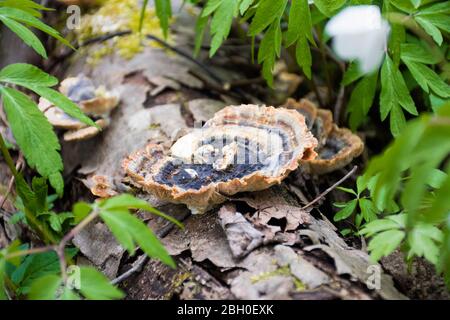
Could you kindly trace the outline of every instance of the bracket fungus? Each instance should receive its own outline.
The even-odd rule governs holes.
[[[301,162],[301,167],[304,172],[315,174],[325,174],[341,168],[350,163],[353,159],[361,154],[364,148],[364,144],[360,138],[349,130],[345,128],[339,128],[333,121],[332,113],[328,110],[317,108],[310,100],[303,99],[298,102],[292,99],[289,99],[283,107],[296,110],[305,117],[307,125],[318,141],[318,145],[316,149],[317,157],[313,159],[305,160]]]
[[[68,78],[60,83],[59,91],[79,106],[81,110],[95,121],[99,128],[104,129],[109,125],[109,118],[110,112],[119,104],[119,96],[106,90],[104,86],[95,87],[91,79],[83,75]],[[64,141],[86,140],[98,134],[101,131],[95,127],[90,127],[83,123],[73,118],[44,98],[40,98],[39,105],[40,110],[43,112],[49,121],[54,127],[67,130],[64,136]]]
[[[123,168],[134,184],[164,200],[186,204],[193,213],[202,213],[223,202],[230,196],[240,192],[262,190],[279,183],[292,171],[297,169],[300,162],[313,159],[316,155],[314,151],[317,141],[307,127],[303,116],[294,110],[253,105],[228,106],[215,114],[213,118],[207,121],[202,128],[198,128],[177,140],[167,153],[159,144],[150,144],[143,150],[138,151],[123,161]]]

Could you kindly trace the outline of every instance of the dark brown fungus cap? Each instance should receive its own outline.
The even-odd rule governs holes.
[[[304,115],[314,136],[319,141],[316,150],[318,154],[316,158],[301,162],[301,169],[306,172],[313,174],[324,174],[341,168],[350,163],[356,157],[362,153],[364,145],[360,138],[347,129],[337,127],[333,122],[332,113],[328,110],[318,108],[310,101],[306,99],[302,99],[298,102],[292,99],[288,99],[285,106],[295,110]]]
[[[128,157],[123,163],[123,167],[134,183],[162,199],[178,203],[184,203],[195,213],[203,213],[238,192],[262,190],[279,183],[292,171],[297,169],[301,160],[309,160],[317,156],[313,149],[318,145],[316,140],[306,126],[304,116],[293,110],[253,105],[228,106],[218,112],[201,129],[195,129],[190,133],[180,138],[171,148],[167,154],[160,145],[152,144]]]

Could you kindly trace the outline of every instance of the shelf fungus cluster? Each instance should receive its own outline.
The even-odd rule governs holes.
[[[126,173],[136,185],[164,200],[186,204],[193,213],[202,213],[223,202],[229,197],[239,192],[263,190],[281,182],[290,172],[295,170],[300,166],[313,170],[323,171],[324,162],[341,153],[336,148],[346,148],[346,143],[353,143],[356,138],[347,136],[348,132],[333,126],[331,116],[309,104],[295,102],[296,108],[292,107],[293,102],[289,100],[289,105],[280,108],[252,105],[229,106],[216,113],[213,118],[207,121],[202,128],[198,128],[177,140],[168,151],[159,144],[151,144],[129,156],[122,164]],[[354,156],[361,152],[362,144],[358,138],[359,145],[358,150],[344,153]]]
[[[95,121],[99,128],[104,129],[109,125],[109,116],[111,111],[119,104],[119,96],[106,90],[104,86],[96,87],[91,79],[83,75],[78,75],[80,76],[67,78],[60,83],[59,91],[79,106],[81,110]],[[42,97],[39,102],[39,108],[45,115],[51,124],[56,128],[67,130],[64,134],[64,141],[70,141],[85,140],[97,135],[100,131],[98,128],[90,127],[76,119],[72,118],[63,111]]]
[[[332,113],[328,110],[317,108],[310,100],[303,99],[298,102],[289,98],[283,107],[296,110],[305,117],[306,123],[308,128],[318,140],[318,144],[315,150],[317,153],[317,157],[306,161],[301,161],[300,166],[303,171],[312,174],[323,174],[331,172],[341,168],[345,166],[362,153],[364,145],[361,139],[346,128],[339,128],[333,121]]]

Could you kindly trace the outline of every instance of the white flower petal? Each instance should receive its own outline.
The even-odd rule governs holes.
[[[378,68],[382,62],[384,56],[390,29],[389,25],[382,17],[378,6],[362,5],[356,6],[348,7],[332,18],[326,26],[326,32],[333,37],[333,49],[339,57],[345,60],[358,60],[362,72],[367,73],[371,72]]]

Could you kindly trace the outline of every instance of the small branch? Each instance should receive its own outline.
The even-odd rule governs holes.
[[[120,283],[125,280],[131,276],[135,273],[141,271],[144,265],[147,261],[149,259],[147,255],[143,254],[133,263],[132,268],[131,268],[122,274],[111,281],[111,284],[115,285]]]
[[[10,254],[6,255],[6,260],[7,260],[28,255],[42,253],[54,250],[57,248],[54,246],[45,246],[43,247],[39,247],[26,250],[17,251]]]
[[[313,200],[306,205],[301,208],[302,209],[304,210],[310,207],[316,203],[321,199],[326,196],[326,195],[337,187],[350,177],[357,169],[357,166],[354,166],[348,173],[334,184],[328,188],[323,192],[320,194]]]

